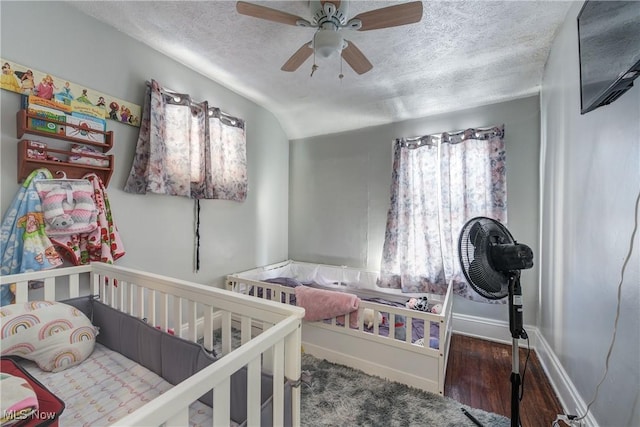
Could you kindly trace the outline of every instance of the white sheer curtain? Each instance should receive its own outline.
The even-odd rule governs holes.
[[[391,205],[389,210],[381,265],[380,286],[400,288],[405,292],[427,292],[444,295],[449,281],[453,279],[455,293],[471,299],[489,302],[475,293],[467,284],[460,269],[458,258],[458,237],[464,223],[475,216],[487,216],[505,223],[507,219],[504,126],[481,129],[469,129],[459,132],[400,139],[395,141],[391,194]]]

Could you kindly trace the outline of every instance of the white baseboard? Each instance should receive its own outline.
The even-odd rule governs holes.
[[[566,414],[583,415],[586,411],[586,404],[580,395],[557,357],[540,332],[538,328],[530,325],[523,325],[529,337],[530,345],[535,350],[542,367]],[[512,344],[508,322],[453,313],[453,332],[464,335],[506,344]],[[590,412],[581,423],[583,427],[600,427]],[[526,340],[519,340],[519,346],[526,346]]]
[[[508,322],[485,318],[453,313],[453,332],[458,334],[511,345],[512,339]],[[523,325],[529,337],[530,345],[532,348],[536,347],[537,328],[530,325]],[[519,339],[519,346],[526,347],[527,344],[526,340]]]
[[[586,411],[587,405],[578,392],[556,355],[542,335],[537,332],[538,336],[537,340],[536,353],[545,372],[566,414],[570,414],[582,416]],[[599,427],[599,425],[590,412],[582,421],[582,426],[589,427]]]

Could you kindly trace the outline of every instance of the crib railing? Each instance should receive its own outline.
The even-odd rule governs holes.
[[[301,320],[305,311],[299,308],[260,300],[208,286],[102,263],[94,263],[87,266],[65,268],[0,277],[0,284],[16,284],[16,303],[37,299],[60,300],[88,294],[98,295],[104,304],[145,320],[150,324],[193,341],[203,338],[205,348],[213,349],[213,335],[216,330],[221,330],[223,356],[233,351],[233,357],[224,357],[176,386],[126,417],[118,421],[118,425],[188,425],[189,406],[207,392],[213,392],[214,412],[213,425],[230,425],[230,376],[246,365],[248,378],[247,425],[260,424],[260,395],[261,373],[265,371],[273,374],[273,425],[278,426],[284,423],[284,389],[286,380],[296,381],[300,378]],[[295,426],[300,424],[300,390],[292,387],[292,421]],[[241,330],[241,346],[232,349],[232,320],[237,320]],[[251,327],[256,321],[262,324],[262,334],[252,338]],[[29,283],[43,282],[42,290],[29,290]]]
[[[419,311],[408,311],[403,308],[362,300],[359,305],[358,313],[346,314],[343,320],[336,317],[326,322],[315,322],[320,326],[335,328],[342,330],[346,333],[358,334],[363,333],[369,334],[373,340],[379,340],[388,344],[389,338],[393,336],[397,346],[404,343],[411,344],[413,318],[424,323],[426,334],[432,321],[439,325],[443,324],[447,315],[451,310],[451,300],[450,293],[447,293],[442,301],[443,310],[441,314]],[[234,278],[226,280],[227,290],[253,296],[263,299],[290,304],[295,300],[295,288],[254,280]],[[384,313],[389,320],[389,336],[381,336],[378,322],[374,322],[372,330],[364,326],[364,317],[363,313],[366,308],[374,311],[374,320],[379,313]],[[405,339],[399,340],[395,338],[396,320],[402,317],[406,319],[405,324],[407,329]],[[427,342],[424,348],[417,345],[415,351],[438,352],[440,348],[430,349]],[[445,342],[447,329],[440,328],[438,339],[441,344]],[[351,316],[357,316],[357,328],[350,327]]]
[[[10,275],[0,276],[0,284],[5,285],[15,285],[15,299],[16,303],[21,303],[36,299],[53,301],[77,297],[81,295],[81,280],[84,284],[83,294],[87,294],[88,290],[89,277],[89,273],[92,269],[91,265],[81,266]],[[37,289],[32,288],[37,285]]]

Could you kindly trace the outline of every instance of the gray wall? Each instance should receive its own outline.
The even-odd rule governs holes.
[[[154,78],[173,90],[190,94],[197,100],[206,100],[225,111],[246,119],[249,191],[247,200],[242,203],[209,200],[201,202],[201,272],[193,274],[193,201],[186,198],[152,195],[132,195],[122,191],[131,166],[139,129],[108,120],[108,129],[114,132],[115,171],[108,189],[113,213],[127,253],[117,264],[204,283],[220,285],[225,274],[285,259],[288,253],[288,140],[279,123],[270,112],[142,44],[60,2],[13,2],[2,1],[0,5],[1,19],[1,54],[3,58],[34,68],[131,102],[141,104],[146,80]],[[1,90],[1,193],[0,210],[4,213],[18,188],[16,177],[16,112],[20,107],[19,95]]]
[[[468,128],[505,124],[505,139],[506,143],[509,229],[517,240],[527,244],[538,254],[538,167],[540,132],[539,98],[534,96],[507,102],[414,120],[401,122],[349,132],[292,141],[290,147],[290,189],[289,256],[296,260],[362,267],[379,271],[390,195],[392,156],[392,141],[398,137],[406,137]],[[522,278],[525,324],[535,324],[538,304],[538,270],[537,262],[533,269],[523,271]],[[456,313],[504,321],[509,320],[506,306],[477,303],[456,297],[453,308]],[[506,329],[506,340],[510,335]]]
[[[631,236],[638,213],[634,207],[640,191],[640,88],[638,84],[611,105],[580,116],[579,71],[576,20],[581,4],[575,4],[570,10],[563,26],[556,36],[543,78],[541,96],[542,142],[541,165],[541,248],[540,285],[541,295],[539,329],[553,356],[544,361],[550,367],[559,366],[556,383],[569,410],[583,414],[586,405],[593,397],[604,372],[608,346],[612,342],[619,290],[621,299],[619,324],[607,375],[599,391],[598,398],[591,409],[596,421],[603,426],[640,426],[640,297],[640,237],[636,233],[633,251],[620,289],[622,267],[629,250]]]

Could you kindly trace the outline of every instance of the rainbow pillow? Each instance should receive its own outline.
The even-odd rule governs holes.
[[[86,359],[93,351],[98,331],[81,311],[69,305],[63,303],[47,301],[31,301],[26,303],[3,306],[0,310],[0,324],[1,354],[19,356],[35,362],[42,370],[54,372],[58,372],[80,363]]]

